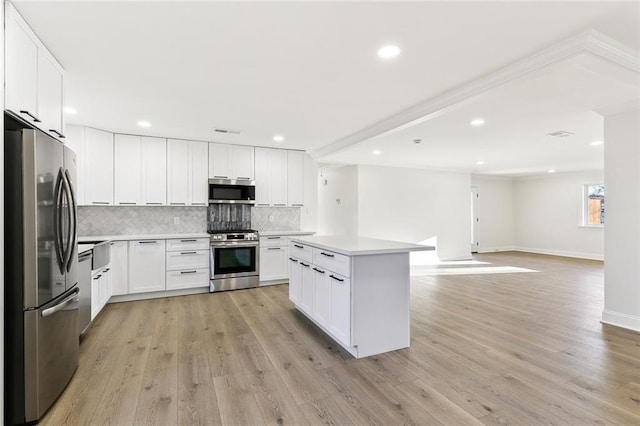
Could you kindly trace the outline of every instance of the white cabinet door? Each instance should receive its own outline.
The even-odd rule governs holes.
[[[141,139],[139,136],[116,134],[114,140],[114,199],[115,205],[138,205],[142,204],[141,183]]]
[[[269,149],[265,148],[255,147],[255,182],[256,188],[255,192],[256,196],[256,206],[270,206],[270,182]]]
[[[38,114],[41,121],[41,128],[46,131],[55,136],[64,137],[63,118],[62,110],[63,94],[63,71],[53,57],[44,49],[41,48],[38,51]]]
[[[232,179],[231,170],[231,147],[230,145],[215,143],[209,143],[209,148],[208,153],[209,161],[208,174],[210,179],[218,179],[222,178],[227,179]]]
[[[99,312],[100,308],[100,280],[102,276],[99,272],[95,274],[92,274],[91,285],[91,320],[93,321]]]
[[[124,295],[128,294],[129,281],[128,266],[128,241],[115,241],[111,243],[111,277],[112,295]]]
[[[347,346],[351,346],[351,287],[349,278],[328,272],[331,285],[331,328],[330,330],[339,341]]]
[[[165,240],[138,240],[129,242],[129,293],[139,293],[165,290]]]
[[[287,202],[289,206],[299,207],[304,205],[304,171],[305,153],[301,151],[287,151]]]
[[[166,176],[167,172],[166,161],[166,139],[162,138],[146,137],[141,137],[142,175],[141,179],[142,189],[142,202],[146,205],[166,205]]]
[[[26,23],[11,4],[7,3],[6,11],[5,30],[6,37],[5,44],[6,48],[5,57],[5,108],[13,111],[29,122],[34,122],[38,116],[37,103],[37,79],[38,57],[38,44],[33,33]]]
[[[270,203],[275,206],[287,206],[287,150],[279,150],[275,149],[270,151],[270,180],[271,196]]]
[[[190,141],[169,139],[167,141],[167,205],[186,205],[189,203],[190,187],[190,172],[189,168],[190,158],[189,151],[190,145]]]
[[[108,265],[102,270],[102,275],[99,281],[99,310],[101,311],[104,307],[108,301],[111,296],[111,272],[110,265]]]
[[[85,192],[86,179],[85,176],[85,159],[84,155],[85,147],[85,128],[81,126],[69,125],[65,129],[66,135],[65,144],[74,151],[76,155],[77,175],[77,181],[74,182],[76,193],[76,201],[78,205],[86,205]]]
[[[231,179],[252,180],[254,179],[254,146],[245,146],[231,145]]]
[[[260,247],[260,281],[265,281],[286,279],[288,275],[288,266],[287,247]]]
[[[313,267],[314,277],[314,289],[313,312],[313,318],[320,324],[330,330],[331,322],[331,281],[329,277],[330,271],[314,267]]]
[[[190,167],[189,184],[189,198],[188,203],[191,205],[197,205],[204,206],[208,205],[208,142],[203,142],[191,141],[189,144],[189,163]]]
[[[302,293],[302,267],[300,264],[300,260],[291,257],[289,260],[289,298],[294,304],[298,305],[301,303]]]
[[[112,205],[114,201],[114,163],[113,134],[111,133],[91,128],[85,128],[85,200],[87,205]]]
[[[314,294],[314,272],[310,263],[300,260],[300,264],[302,268],[301,295],[300,308],[308,314],[313,316]]]

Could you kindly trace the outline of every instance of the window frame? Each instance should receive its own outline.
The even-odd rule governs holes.
[[[588,193],[589,191],[589,187],[599,185],[605,186],[604,182],[600,182],[598,183],[585,183],[582,185],[581,196],[581,220],[580,227],[601,229],[604,228],[606,221],[606,213],[605,215],[605,223],[597,224],[588,224],[589,208],[588,203],[589,197]],[[605,192],[604,198],[606,201],[606,187],[604,190]],[[606,206],[604,211],[606,212]]]

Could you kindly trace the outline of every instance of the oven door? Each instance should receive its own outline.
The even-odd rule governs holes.
[[[230,278],[253,276],[258,275],[259,265],[259,254],[258,243],[234,242],[230,242],[219,245],[215,244],[211,244],[210,257],[211,279]]]

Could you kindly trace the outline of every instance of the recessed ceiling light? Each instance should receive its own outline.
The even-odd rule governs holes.
[[[272,137],[275,142],[282,142],[284,141],[284,137],[281,135],[276,135]]]
[[[477,119],[473,119],[470,123],[470,125],[475,126],[481,126],[485,124],[485,120],[482,118],[475,118]]]
[[[548,174],[549,172],[551,174],[556,172],[556,170],[555,169],[552,169],[548,170]]]
[[[372,153],[375,155],[380,155],[381,153],[381,151],[379,150],[374,150]]]
[[[604,142],[602,141],[595,141],[591,142],[592,147],[593,146],[596,146],[603,145]]]
[[[385,59],[389,59],[393,58],[397,56],[401,53],[401,49],[398,46],[394,45],[387,45],[380,48],[377,53],[380,58]]]
[[[476,164],[479,165],[484,165],[484,161],[480,160],[481,161],[477,161]]]
[[[63,109],[64,113],[68,114],[73,115],[77,114],[77,110],[71,107],[64,107]]]
[[[151,127],[151,123],[147,121],[138,121],[137,124],[138,126],[147,128],[150,127]]]

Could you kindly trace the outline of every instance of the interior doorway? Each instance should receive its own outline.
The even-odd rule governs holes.
[[[470,214],[471,226],[470,245],[471,253],[477,253],[479,245],[478,236],[478,231],[477,229],[479,220],[478,213],[478,186],[471,186],[470,197],[471,195],[471,210]]]

